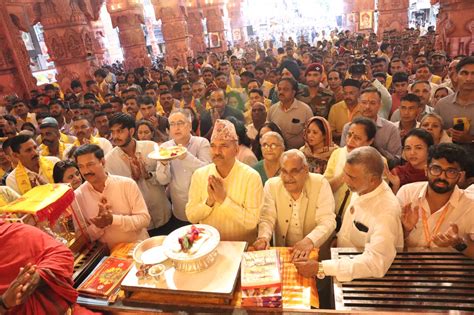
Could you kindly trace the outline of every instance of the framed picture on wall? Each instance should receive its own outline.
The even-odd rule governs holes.
[[[359,30],[369,30],[373,29],[373,11],[363,11],[359,12]]]
[[[221,47],[221,40],[218,32],[210,32],[208,33],[209,41],[209,48],[217,48]]]

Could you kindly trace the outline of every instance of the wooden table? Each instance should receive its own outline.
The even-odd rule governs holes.
[[[334,295],[336,310],[359,310],[380,311],[384,310],[399,311],[445,311],[452,310],[463,311],[471,315],[474,311],[474,261],[449,248],[439,248],[435,249],[411,249],[398,253],[387,274],[382,278],[359,279],[348,282],[341,283],[334,279]],[[332,259],[360,254],[359,250],[348,248],[332,248]]]

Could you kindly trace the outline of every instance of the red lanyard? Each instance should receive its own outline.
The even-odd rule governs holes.
[[[425,239],[428,245],[429,248],[431,244],[431,239],[432,235],[436,235],[437,234],[440,227],[446,218],[447,214],[449,211],[449,205],[446,205],[437,221],[435,226],[432,232],[430,232],[428,224],[428,220],[424,209],[420,208],[422,216],[422,220],[424,231]]]

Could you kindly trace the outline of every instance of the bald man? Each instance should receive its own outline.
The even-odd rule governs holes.
[[[396,255],[397,249],[403,249],[403,232],[400,217],[401,210],[397,199],[389,187],[382,179],[384,164],[382,157],[377,150],[368,146],[355,149],[349,153],[344,169],[344,181],[353,193],[348,209],[345,213],[341,229],[337,236],[337,247],[354,247],[363,249],[363,253],[352,258],[325,260],[321,262],[314,260],[303,260],[295,262],[298,272],[306,277],[317,275],[320,280],[326,276],[334,276],[340,281],[350,281],[358,278],[383,277],[391,265]]]

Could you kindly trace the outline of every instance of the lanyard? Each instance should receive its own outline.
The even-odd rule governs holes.
[[[444,221],[449,211],[449,205],[446,205],[437,221],[435,226],[432,232],[430,232],[428,224],[428,220],[424,209],[420,208],[422,216],[422,220],[425,238],[426,241],[428,245],[428,247],[431,247],[431,239],[432,235],[436,235],[437,234],[440,227]]]

